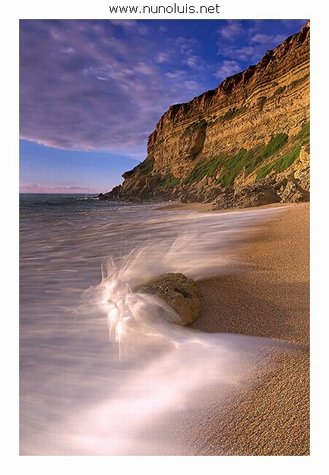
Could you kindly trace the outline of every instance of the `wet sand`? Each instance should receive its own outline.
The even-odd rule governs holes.
[[[250,236],[240,248],[241,263],[228,267],[226,274],[215,278],[199,281],[202,303],[202,315],[194,327],[205,332],[220,332],[267,337],[293,343],[293,348],[284,354],[273,355],[274,367],[270,372],[265,364],[256,377],[260,382],[232,397],[227,414],[223,417],[223,408],[214,404],[200,412],[199,421],[207,421],[202,430],[194,424],[188,428],[190,435],[191,455],[309,455],[309,203],[301,203],[284,207],[280,213],[263,225],[262,230]]]

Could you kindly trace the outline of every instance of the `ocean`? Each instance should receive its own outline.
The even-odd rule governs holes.
[[[196,410],[190,403],[192,392],[202,397],[202,389],[213,384],[219,396],[221,386],[228,384],[232,378],[237,382],[243,371],[243,365],[260,353],[253,350],[265,341],[244,336],[207,334],[170,324],[157,325],[157,303],[134,292],[135,286],[167,272],[181,272],[195,280],[226,272],[227,265],[239,259],[238,245],[250,231],[261,227],[262,221],[277,209],[268,209],[219,213],[200,213],[189,210],[161,210],[162,204],[141,204],[103,202],[90,195],[22,194],[20,198],[20,454],[25,455],[171,455],[184,452],[184,448],[170,442],[161,428],[176,414]],[[124,301],[125,314],[118,313],[116,304]],[[115,331],[109,334],[113,314]]]

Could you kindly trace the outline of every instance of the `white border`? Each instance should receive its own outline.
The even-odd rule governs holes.
[[[2,6],[1,45],[2,50],[1,97],[2,128],[6,127],[2,142],[2,197],[1,201],[2,233],[2,248],[5,266],[2,270],[2,329],[1,360],[2,364],[1,409],[1,446],[4,454],[1,458],[2,474],[73,474],[108,473],[112,470],[128,473],[177,473],[200,474],[200,471],[217,469],[226,470],[235,474],[245,473],[262,474],[280,473],[299,474],[322,473],[320,463],[326,463],[326,439],[325,429],[326,405],[328,401],[326,355],[326,325],[323,320],[328,318],[324,311],[327,287],[326,276],[328,266],[326,250],[327,239],[326,224],[328,214],[325,191],[328,186],[327,127],[328,110],[325,103],[328,89],[327,57],[328,33],[328,2],[278,0],[271,2],[248,0],[217,0],[222,9],[218,19],[288,19],[311,18],[311,68],[312,74],[311,91],[312,201],[312,259],[311,284],[312,306],[312,442],[310,457],[18,457],[18,450],[18,76],[18,20],[31,18],[80,19],[110,19],[107,6],[111,0],[67,0],[59,1],[31,0],[13,1]],[[207,0],[199,2],[176,0],[177,4],[215,4]],[[139,4],[168,4],[173,2],[155,0],[151,2],[138,1]],[[215,19],[214,14],[201,17]],[[197,15],[184,17],[197,20]],[[126,0],[125,4],[137,2]],[[149,16],[144,18],[161,18]]]

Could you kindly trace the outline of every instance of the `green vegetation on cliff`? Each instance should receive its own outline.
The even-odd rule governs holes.
[[[248,174],[252,173],[262,162],[262,161],[275,155],[288,141],[288,137],[285,133],[274,136],[266,145],[256,147],[250,150],[242,149],[233,155],[220,154],[209,161],[198,163],[191,172],[184,180],[184,184],[191,184],[199,181],[206,176],[213,177],[220,173],[217,183],[223,186],[231,186],[238,175],[244,170]]]
[[[149,155],[146,159],[131,170],[128,171],[123,174],[123,178],[129,178],[138,173],[142,175],[149,175],[153,170],[154,164],[154,160],[153,156]]]
[[[204,161],[199,162],[193,169],[191,172],[183,181],[184,184],[191,184],[199,181],[206,176],[213,177],[216,173],[222,162],[222,156],[218,156],[209,161],[204,162]]]
[[[300,155],[301,147],[309,145],[310,141],[310,122],[306,122],[302,124],[300,132],[296,136],[292,137],[290,141],[291,147],[279,158],[275,161],[267,164],[260,169],[257,173],[256,179],[259,180],[267,176],[271,171],[275,171],[280,173],[288,169],[299,156]]]
[[[261,167],[257,173],[256,178],[258,180],[265,177],[273,170],[279,173],[287,169],[299,157],[301,146],[309,145],[310,135],[310,126],[309,122],[302,124],[300,132],[289,140],[290,146],[286,152],[280,157],[274,160],[279,151],[288,145],[288,135],[284,133],[279,134],[275,136],[266,144],[262,146],[257,146],[250,150],[242,149],[233,155],[220,154],[209,161],[200,161],[183,181],[184,184],[191,184],[196,183],[203,179],[205,176],[214,177],[218,176],[216,183],[225,186],[232,186],[237,176],[242,172],[248,175],[252,173],[264,163],[262,162],[270,160],[270,162]]]
[[[243,172],[248,175],[256,171],[256,180],[259,180],[267,176],[271,171],[275,171],[279,173],[287,169],[299,156],[301,147],[309,144],[310,136],[310,126],[309,122],[304,122],[298,134],[288,140],[288,135],[284,133],[275,135],[266,145],[260,145],[249,150],[245,149],[241,149],[234,154],[224,154],[222,153],[207,161],[199,161],[192,170],[182,181],[183,184],[191,185],[200,181],[206,176],[212,178],[216,177],[216,183],[225,187],[232,186],[237,176]],[[144,161],[132,170],[123,174],[126,179],[137,173],[144,175],[149,175],[153,172],[154,162],[153,156],[149,155]],[[161,178],[159,186],[162,188],[171,189],[179,184],[181,180],[170,173]],[[205,126],[207,122],[201,121],[192,123],[193,128],[201,128]],[[286,150],[283,155],[276,158],[281,149]]]
[[[141,174],[146,175],[150,174],[153,170],[154,164],[154,160],[153,156],[149,156],[138,166]]]
[[[276,161],[268,164],[261,168],[257,174],[257,181],[265,177],[273,170],[279,173],[287,169],[299,156],[301,147],[298,145],[291,149],[279,159]]]
[[[294,81],[293,81],[289,84],[284,86],[280,86],[274,91],[273,96],[276,96],[282,94],[284,91],[293,89],[301,84],[310,77],[308,76],[310,75],[306,75]]]
[[[301,145],[309,145],[310,141],[310,122],[306,122],[302,124],[301,131],[297,134],[296,139],[301,141]]]
[[[161,182],[160,185],[161,188],[166,188],[170,189],[173,188],[180,183],[180,179],[176,177],[175,177],[171,174],[169,174],[164,177],[163,177]]]
[[[219,119],[216,120],[220,121],[224,121],[231,120],[235,118],[241,114],[247,111],[247,107],[245,106],[243,106],[239,108],[235,108],[235,107],[230,109],[223,115],[217,118]]]

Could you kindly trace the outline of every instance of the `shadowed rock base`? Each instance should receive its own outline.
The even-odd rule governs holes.
[[[180,317],[183,325],[189,325],[196,321],[199,317],[201,308],[198,288],[194,281],[188,278],[184,275],[180,273],[168,273],[157,278],[135,289],[140,293],[145,293],[157,296],[166,302]]]

